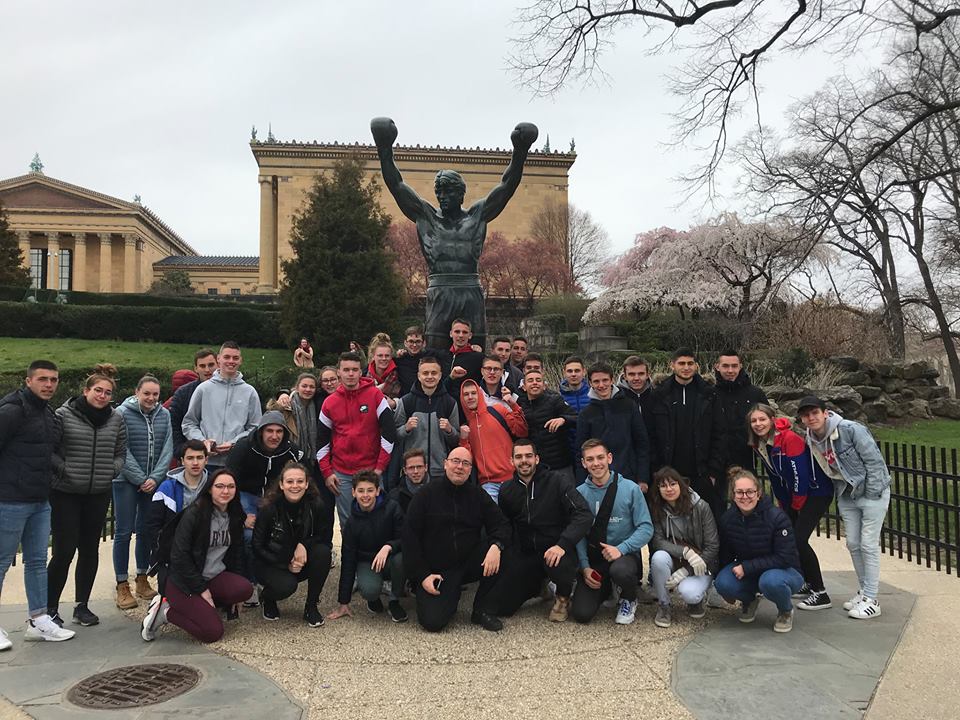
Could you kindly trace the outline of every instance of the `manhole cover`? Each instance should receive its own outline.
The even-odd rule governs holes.
[[[88,677],[75,685],[67,692],[67,700],[80,707],[98,709],[116,709],[145,706],[160,703],[185,693],[197,685],[200,679],[200,672],[189,666],[165,663],[124,666]]]

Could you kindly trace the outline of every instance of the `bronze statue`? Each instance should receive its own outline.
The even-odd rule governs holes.
[[[459,317],[471,322],[474,342],[484,347],[486,330],[484,299],[479,279],[478,265],[486,234],[487,223],[499,216],[519,186],[527,153],[539,134],[537,127],[530,123],[519,123],[511,134],[513,153],[500,184],[465,211],[462,206],[467,187],[461,175],[453,170],[441,170],[436,175],[435,188],[439,209],[435,208],[404,182],[393,158],[393,145],[399,133],[394,121],[384,116],[371,120],[371,129],[378,152],[384,181],[404,215],[416,224],[421,249],[429,269],[426,303],[425,333],[430,347],[445,348],[450,345],[449,333],[452,320]]]

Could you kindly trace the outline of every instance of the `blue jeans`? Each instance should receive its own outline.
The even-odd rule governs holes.
[[[244,527],[244,575],[252,584],[256,584],[256,573],[255,562],[252,544],[253,533],[253,529]],[[256,515],[259,509],[259,505],[261,496],[246,492],[240,491],[240,497],[241,505],[245,514],[251,514]]]
[[[342,533],[346,523],[350,516],[352,509],[353,498],[352,493],[353,486],[352,481],[352,475],[350,475],[334,471],[337,478],[339,491],[335,494],[336,509],[341,531]]]
[[[850,554],[858,579],[860,588],[865,596],[875,600],[878,599],[880,566],[880,539],[882,527],[890,503],[890,490],[888,486],[878,499],[861,497],[853,501],[848,494],[842,495],[837,499],[837,506],[843,521],[847,548]]]
[[[47,613],[47,550],[50,537],[50,522],[51,512],[49,503],[45,501],[34,503],[0,503],[0,590],[2,590],[5,574],[11,565],[19,546],[22,546],[25,586],[30,616],[35,617]]]
[[[729,602],[733,599],[740,600],[745,606],[754,600],[758,591],[777,606],[779,614],[790,612],[793,608],[791,596],[803,586],[804,578],[796,568],[774,568],[765,571],[758,576],[746,576],[741,580],[737,579],[731,569],[739,563],[733,562],[721,569],[714,582],[715,587],[720,595]]]
[[[154,493],[141,492],[138,486],[126,481],[112,483],[115,530],[113,545],[113,562],[117,583],[128,581],[129,559],[129,548],[132,533],[136,532],[135,557],[137,575],[146,574],[150,564],[150,556],[153,538],[146,535],[146,519]]]

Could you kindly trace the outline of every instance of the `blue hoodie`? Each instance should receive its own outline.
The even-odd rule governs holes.
[[[606,544],[615,545],[622,554],[637,553],[650,541],[653,535],[653,526],[644,496],[635,482],[611,472],[609,482],[598,488],[590,478],[577,487],[577,491],[583,496],[595,518],[609,483],[614,477],[618,478],[617,492],[614,501],[607,530]],[[585,537],[577,543],[577,552],[581,569],[589,567],[587,555],[587,541]]]

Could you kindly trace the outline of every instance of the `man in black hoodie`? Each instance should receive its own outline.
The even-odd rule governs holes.
[[[542,371],[531,370],[526,373],[524,380],[524,390],[520,393],[518,403],[527,421],[528,435],[538,449],[539,456],[550,470],[561,473],[573,483],[575,479],[572,454],[569,442],[568,430],[577,424],[577,412],[567,404],[559,393],[546,388]]]
[[[252,544],[253,530],[260,501],[267,487],[281,477],[283,467],[289,462],[302,462],[304,452],[291,440],[282,414],[277,410],[264,413],[257,427],[237,441],[227,455],[226,465],[234,474],[245,516],[244,531],[247,578],[255,585]],[[255,586],[254,595],[246,604],[255,605],[258,599]]]
[[[415,494],[410,503],[401,536],[406,573],[416,588],[417,621],[427,631],[438,632],[445,628],[457,610],[463,584],[480,580],[474,601],[471,622],[491,631],[502,630],[502,622],[493,614],[486,599],[496,580],[502,551],[511,538],[509,525],[494,501],[480,486],[468,482],[472,466],[472,455],[466,448],[458,447],[451,451],[444,464],[445,479],[429,483]]]
[[[659,468],[660,464],[657,457],[658,447],[656,440],[656,430],[653,409],[653,386],[647,361],[636,355],[631,355],[625,359],[622,367],[621,378],[617,386],[625,395],[634,401],[642,416],[647,433],[650,450],[650,465],[652,469]]]
[[[682,347],[674,353],[671,363],[673,375],[653,389],[653,406],[659,450],[658,455],[661,466],[671,466],[691,481],[691,486],[710,506],[716,519],[723,513],[725,492],[724,437],[722,417],[715,389],[701,378],[698,372],[698,364],[692,351]]]
[[[556,599],[549,615],[550,622],[564,622],[568,616],[573,585],[578,573],[577,542],[586,536],[593,524],[593,515],[582,495],[577,491],[569,478],[542,466],[533,441],[527,438],[514,440],[512,460],[517,472],[501,488],[499,507],[511,525],[512,540],[503,562],[504,567],[489,599],[497,615],[509,616],[514,614],[526,600],[539,594],[542,582],[548,577],[556,586]],[[532,376],[529,372],[524,383],[528,386]]]
[[[721,352],[715,365],[717,396],[720,406],[726,438],[725,468],[736,465],[752,471],[754,467],[754,452],[747,441],[747,414],[751,407],[759,403],[768,403],[767,397],[762,389],[752,384],[749,376],[743,368],[740,353],[734,348]]]
[[[646,491],[650,478],[649,444],[643,420],[635,403],[613,384],[613,369],[605,363],[596,363],[587,370],[587,377],[591,388],[589,394],[590,404],[580,412],[577,421],[577,432],[576,447],[580,448],[587,439],[600,439],[613,457],[612,469],[621,475],[637,482],[642,490]],[[582,466],[578,470],[578,478],[586,478],[586,472]]]

